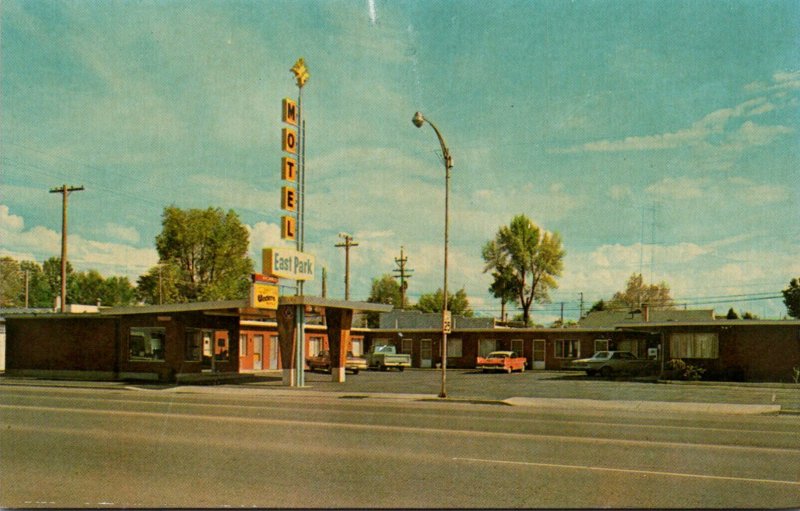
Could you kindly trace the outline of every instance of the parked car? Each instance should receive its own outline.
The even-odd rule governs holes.
[[[410,355],[406,354],[397,353],[394,345],[373,345],[370,349],[366,356],[367,365],[370,369],[374,368],[379,369],[384,371],[390,368],[396,368],[401,372],[407,367],[411,367],[411,359]]]
[[[592,376],[598,373],[606,378],[619,373],[640,374],[656,368],[655,361],[637,358],[633,353],[625,351],[599,351],[589,358],[579,359],[572,362],[568,367],[570,369],[585,371],[588,376]]]
[[[477,357],[476,368],[484,372],[495,371],[504,371],[510,374],[513,371],[517,370],[524,372],[527,359],[519,356],[516,352],[510,351],[495,351],[490,353],[485,357]]]
[[[306,358],[306,363],[312,372],[319,368],[325,371],[331,371],[331,362],[329,350],[322,350],[315,356]],[[354,356],[352,352],[348,352],[346,357],[345,370],[350,371],[354,374],[358,374],[360,370],[367,368],[366,360],[364,358]]]

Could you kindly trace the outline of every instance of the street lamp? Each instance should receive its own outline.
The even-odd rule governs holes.
[[[442,398],[446,398],[447,336],[450,329],[451,318],[448,308],[447,270],[448,266],[448,237],[449,215],[449,186],[452,164],[452,160],[447,147],[443,138],[437,127],[429,120],[425,118],[420,112],[416,112],[412,119],[412,123],[419,128],[426,122],[432,127],[436,134],[440,143],[442,151],[446,174],[445,187],[445,212],[444,235],[444,273],[443,296],[442,318],[441,375],[441,389],[438,397]]]

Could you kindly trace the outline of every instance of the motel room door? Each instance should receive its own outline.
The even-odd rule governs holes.
[[[541,339],[533,339],[533,354],[532,369],[545,369],[545,351],[546,353],[545,344],[546,346],[545,340]]]
[[[254,370],[263,370],[263,353],[264,335],[253,335],[253,366]]]
[[[270,336],[270,356],[268,369],[279,369],[278,363],[279,343],[279,336]]]
[[[420,342],[420,368],[432,368],[432,339],[422,339]]]

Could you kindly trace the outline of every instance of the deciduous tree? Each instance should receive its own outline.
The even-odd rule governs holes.
[[[454,315],[469,317],[473,316],[473,312],[469,305],[469,301],[464,287],[453,294],[448,293],[448,310]],[[431,313],[434,312],[442,312],[443,300],[444,296],[443,291],[440,287],[436,292],[421,295],[417,303],[414,308],[423,312]]]
[[[789,315],[800,320],[800,278],[792,278],[788,287],[782,291],[784,298],[784,302],[787,308]]]
[[[249,234],[236,213],[231,210],[226,213],[217,208],[183,210],[176,207],[166,207],[162,216],[162,230],[155,240],[160,262],[176,266],[179,272],[176,284],[179,301],[193,301],[237,299],[246,297],[250,285],[249,276],[253,269],[253,262],[247,255]]]
[[[530,321],[530,308],[534,301],[545,302],[549,299],[549,289],[557,287],[556,278],[561,275],[563,268],[563,258],[565,254],[559,233],[545,232],[524,215],[515,216],[509,225],[500,228],[495,237],[484,246],[482,252],[485,263],[484,272],[493,271],[502,278],[513,278],[513,287],[517,294],[515,302],[523,308],[523,321],[527,326]]]
[[[402,296],[400,286],[394,278],[390,274],[385,274],[379,278],[372,279],[371,291],[367,301],[371,303],[388,304],[396,308],[404,308],[404,304],[401,304]],[[369,312],[367,315],[368,326],[374,328],[379,327],[379,313]]]
[[[668,309],[674,308],[674,302],[670,295],[670,289],[666,282],[662,282],[658,284],[646,284],[641,273],[633,273],[627,282],[626,287],[623,291],[616,292],[606,306],[612,309],[637,309],[646,304],[651,308]]]

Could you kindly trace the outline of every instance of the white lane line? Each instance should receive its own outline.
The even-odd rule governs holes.
[[[619,439],[599,437],[579,437],[563,435],[472,430],[468,429],[445,429],[420,426],[403,426],[289,419],[281,418],[247,417],[213,414],[197,414],[176,412],[103,410],[27,405],[10,405],[0,404],[0,410],[5,409],[51,412],[101,416],[160,418],[167,420],[206,420],[245,424],[265,424],[286,426],[332,428],[368,431],[384,431],[388,432],[493,438],[505,438],[526,441],[555,441],[578,444],[601,445],[611,445],[680,448],[688,446],[697,449],[728,451],[740,451],[800,455],[800,449],[789,447],[761,447],[757,446],[675,442],[667,441]]]
[[[618,473],[635,474],[702,479],[721,480],[743,482],[766,483],[800,486],[800,481],[793,481],[722,476],[657,471],[588,466],[531,462],[504,460],[497,460],[474,458],[455,457],[451,460],[458,461],[531,466],[549,468],[567,469]]]

